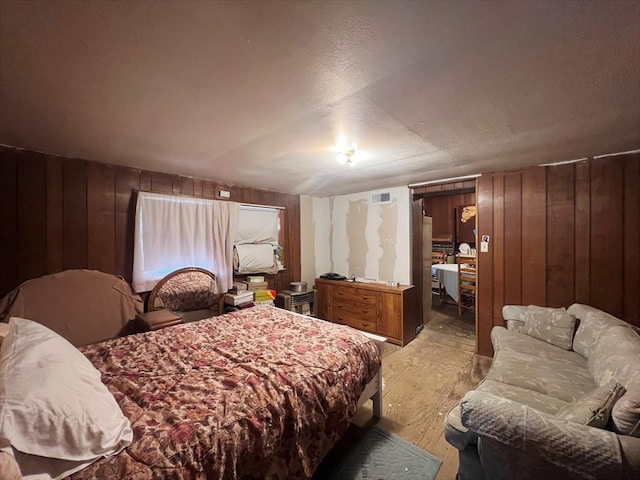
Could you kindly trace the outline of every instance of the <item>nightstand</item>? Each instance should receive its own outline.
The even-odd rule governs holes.
[[[176,325],[182,323],[182,317],[166,309],[160,309],[136,315],[136,330],[141,332],[158,330],[167,327]]]

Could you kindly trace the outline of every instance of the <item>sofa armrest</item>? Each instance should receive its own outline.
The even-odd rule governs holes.
[[[480,437],[480,457],[484,468],[490,478],[540,478],[544,476],[564,474],[565,478],[638,478],[640,471],[632,452],[638,448],[638,442],[626,438],[622,445],[615,433],[558,419],[520,403],[483,392],[471,391],[463,398],[461,405],[463,425]]]

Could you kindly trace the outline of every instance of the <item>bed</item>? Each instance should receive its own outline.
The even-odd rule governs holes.
[[[130,424],[132,441],[116,454],[90,462],[72,475],[72,479],[107,478],[213,478],[249,479],[254,478],[310,478],[325,455],[346,430],[358,406],[370,398],[374,399],[374,415],[380,416],[381,389],[380,354],[384,339],[363,334],[350,328],[264,305],[152,332],[125,336],[81,346],[79,350],[101,375],[101,379]],[[0,308],[8,314],[7,301],[2,300]],[[71,292],[63,299],[69,304]],[[23,299],[30,296],[22,291]]]

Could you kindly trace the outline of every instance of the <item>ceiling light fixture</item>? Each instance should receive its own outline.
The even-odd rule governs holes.
[[[355,145],[352,145],[352,148],[348,149],[349,150],[339,152],[337,158],[339,163],[350,167],[354,166],[356,162],[356,149]]]
[[[340,135],[337,140],[335,151],[337,151],[337,159],[340,164],[350,167],[354,166],[356,162],[356,157],[360,156],[357,151],[357,145],[354,143],[349,144],[346,139],[345,135]]]

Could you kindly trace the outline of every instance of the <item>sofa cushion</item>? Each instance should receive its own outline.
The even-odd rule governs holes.
[[[523,333],[529,335],[566,350],[571,350],[575,326],[575,317],[567,312],[564,308],[551,310],[537,310],[531,309],[526,312]]]
[[[576,303],[570,306],[567,311],[578,319],[576,331],[573,342],[573,350],[577,352],[586,358],[590,357],[601,333],[606,329],[613,326],[629,326],[625,322],[605,312],[590,306]]]
[[[617,382],[613,381],[608,384],[597,388],[558,410],[555,415],[557,418],[599,428],[605,428],[609,421],[611,411],[615,403],[624,392],[625,388]]]
[[[486,378],[532,390],[568,402],[573,401],[597,387],[593,380],[585,362],[583,366],[578,366],[574,362],[558,360],[556,359],[565,357],[569,360],[576,353],[552,347],[560,353],[550,360],[539,355],[503,349],[495,353],[492,366]],[[521,335],[540,345],[549,345],[544,342],[528,336]]]
[[[508,330],[520,333],[523,332],[526,313],[529,311],[550,311],[555,310],[555,307],[544,307],[533,305],[524,306],[522,305],[505,305],[502,309],[502,315],[507,325]]]
[[[612,426],[613,430],[620,434],[640,437],[640,388],[634,386],[626,392],[622,398],[614,405],[611,416],[612,418]]]
[[[495,353],[501,350],[508,350],[538,357],[541,361],[548,362],[566,363],[581,368],[586,368],[587,362],[585,358],[578,354],[572,351],[567,351],[530,336],[520,333],[507,330],[503,327],[494,327],[491,333],[491,338]]]
[[[489,379],[485,379],[474,389],[477,391],[488,393],[512,400],[529,406],[545,413],[554,414],[569,403],[554,397],[525,388]]]

